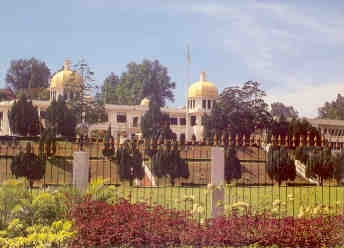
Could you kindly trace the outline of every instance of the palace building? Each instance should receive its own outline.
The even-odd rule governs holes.
[[[204,114],[210,113],[219,94],[218,90],[215,84],[207,80],[206,73],[202,72],[199,80],[190,86],[187,93],[187,101],[184,107],[177,108],[167,107],[163,107],[161,110],[169,115],[170,121],[170,126],[173,132],[176,133],[178,139],[185,135],[186,140],[191,140],[193,136],[198,140],[203,140],[203,136],[204,128],[202,124],[202,118]],[[120,136],[130,138],[134,135],[141,136],[140,124],[142,116],[148,111],[149,105],[149,99],[144,98],[139,105],[124,105],[106,104],[105,107],[108,117],[108,122],[90,125],[89,132],[93,130],[105,130],[110,126],[114,137]],[[44,125],[43,116],[51,101],[62,95],[67,101],[77,96],[81,92],[82,79],[78,72],[71,70],[70,65],[70,61],[66,58],[63,68],[52,76],[49,87],[50,95],[50,100],[33,100],[33,105],[37,107],[39,115]],[[307,119],[314,127],[319,128],[321,132],[334,148],[343,148],[344,144],[344,120],[311,119]],[[0,136],[12,135],[9,125],[8,114],[15,100],[12,96],[9,100],[0,101]]]

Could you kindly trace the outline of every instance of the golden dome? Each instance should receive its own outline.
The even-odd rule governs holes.
[[[146,97],[142,99],[140,103],[141,106],[149,106],[150,100]]]
[[[75,71],[71,71],[70,68],[70,62],[67,58],[64,63],[64,68],[53,76],[50,83],[50,88],[59,88],[59,89],[67,87],[67,88],[71,88],[80,89],[81,85],[81,78],[79,74]]]
[[[205,72],[202,72],[200,77],[200,81],[194,83],[189,87],[188,92],[188,98],[202,97],[211,98],[216,98],[218,95],[218,90],[216,86],[213,83],[206,81],[206,77]]]

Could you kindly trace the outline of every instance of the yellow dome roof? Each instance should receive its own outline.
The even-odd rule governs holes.
[[[146,97],[142,99],[140,103],[141,106],[149,106],[150,100]]]
[[[200,81],[194,83],[189,87],[188,92],[188,98],[201,97],[216,98],[218,95],[218,90],[216,86],[212,83],[207,81],[206,80],[205,72],[202,72],[200,77]]]
[[[71,88],[80,89],[81,85],[81,78],[79,74],[75,71],[71,71],[70,68],[70,62],[69,60],[65,60],[64,67],[64,69],[56,73],[52,78],[50,84],[50,88],[64,88],[66,87]]]

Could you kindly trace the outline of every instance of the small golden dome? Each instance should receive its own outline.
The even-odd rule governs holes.
[[[80,89],[81,87],[81,78],[79,74],[75,71],[71,71],[70,68],[70,60],[66,59],[64,63],[64,68],[53,76],[50,83],[50,88],[57,88],[61,89],[62,88],[71,88]]]
[[[194,83],[189,87],[188,92],[188,98],[203,97],[212,98],[216,98],[218,95],[218,90],[216,86],[213,83],[206,81],[206,77],[205,72],[202,72],[200,77],[200,81]]]
[[[142,99],[140,103],[141,106],[149,106],[150,100],[146,97]]]

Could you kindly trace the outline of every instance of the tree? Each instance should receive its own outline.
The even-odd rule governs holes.
[[[129,180],[129,182],[131,186],[133,185],[133,181],[135,178],[139,179],[143,179],[144,175],[144,169],[142,165],[142,156],[136,145],[134,141],[126,141],[117,151],[116,157],[119,167],[119,175],[121,180]]]
[[[90,95],[91,91],[97,87],[94,84],[94,73],[91,69],[87,62],[83,58],[74,66],[76,70],[81,76],[82,80],[80,84],[80,88],[81,90],[79,94],[76,94],[74,98],[68,102],[73,114],[77,120],[77,124],[81,122],[81,115],[84,110],[86,115],[87,122],[90,124],[98,122],[106,121],[106,114],[104,105],[101,101],[97,101],[93,99]]]
[[[176,136],[172,131],[170,127],[170,122],[168,114],[164,113],[161,112],[160,107],[156,102],[150,101],[149,108],[147,112],[143,115],[141,122],[141,127],[143,138],[156,140],[159,139],[163,140],[165,139],[169,140],[174,139],[176,139]]]
[[[321,106],[318,110],[319,118],[331,119],[344,120],[344,97],[339,94],[338,93],[336,100],[331,102],[326,102],[322,108]]]
[[[332,156],[331,151],[329,148],[325,148],[320,150],[319,149],[311,151],[309,155],[309,160],[307,164],[306,165],[306,176],[312,178],[317,179],[319,180],[321,185],[323,185],[324,180],[327,179],[333,178],[335,171],[337,162],[334,156]]]
[[[142,60],[144,61],[140,64],[132,62],[127,65],[127,71],[123,73],[119,79],[120,83],[118,83],[118,79],[116,75],[110,74],[104,82],[103,89],[107,91],[106,94],[109,98],[109,102],[119,104],[138,105],[143,98],[147,97],[151,100],[156,102],[160,106],[164,106],[167,100],[173,101],[174,99],[173,89],[175,88],[175,84],[168,75],[168,71],[167,68],[160,64],[158,60],[153,61],[147,60]],[[111,88],[106,86],[111,85]]]
[[[218,98],[210,115],[205,115],[203,120],[205,128],[205,137],[211,137],[215,135],[220,136],[224,133],[235,135],[249,135],[257,128],[268,128],[271,124],[272,118],[267,109],[267,105],[263,99],[265,92],[259,88],[259,83],[257,82],[247,81],[241,88],[236,86],[225,88]]]
[[[34,58],[29,59],[24,59],[12,60],[9,68],[6,74],[6,80],[7,86],[11,88],[15,92],[20,89],[35,88],[47,88],[49,85],[50,71],[45,62],[40,61]]]
[[[120,78],[112,72],[105,78],[103,85],[101,88],[101,93],[100,98],[102,102],[109,104],[117,104],[119,100],[119,98],[117,94],[117,89],[120,83]]]
[[[59,95],[58,101],[53,100],[49,106],[46,112],[46,116],[47,126],[51,127],[56,128],[56,131],[57,135],[61,135],[67,137],[74,137],[75,135],[76,122],[76,118],[73,113],[67,106],[63,97]]]
[[[298,116],[298,112],[291,106],[287,106],[282,103],[278,102],[275,102],[271,104],[271,110],[270,112],[273,117],[281,118],[282,116],[287,119],[290,118],[297,118]]]
[[[22,177],[26,177],[30,184],[30,188],[34,187],[33,186],[34,180],[38,180],[42,179],[45,173],[45,161],[33,153],[32,148],[30,143],[27,143],[26,150],[25,152],[21,152],[13,158],[11,165],[11,172],[17,177],[15,178]]]
[[[114,139],[111,134],[111,126],[110,124],[105,135],[104,144],[103,155],[106,157],[111,157],[115,154],[114,143]]]
[[[240,161],[237,156],[236,154],[236,150],[232,147],[228,147],[225,151],[225,179],[227,183],[230,183],[232,179],[240,179],[242,174],[241,171],[241,166]]]
[[[167,143],[165,149],[160,149],[153,155],[152,160],[152,170],[153,174],[159,178],[164,177],[169,177],[171,185],[174,186],[176,178],[189,178],[189,171],[188,166],[185,160],[180,157],[180,153],[176,143]]]
[[[303,138],[304,145],[308,145],[305,143],[307,142],[306,137],[309,136],[310,140],[309,139],[310,146],[313,146],[315,141],[314,139],[316,136],[318,145],[320,144],[321,139],[321,135],[319,130],[311,125],[307,120],[308,119],[299,119],[293,118],[289,123],[288,131],[288,135],[291,137],[295,137],[295,145],[299,147],[301,138],[302,136]]]
[[[16,135],[27,136],[34,136],[40,134],[40,125],[38,113],[37,108],[32,105],[32,102],[27,99],[25,95],[22,95],[18,101],[15,101],[8,113],[9,122],[12,133]]]
[[[273,146],[269,151],[267,155],[268,156],[268,160],[266,164],[266,170],[271,179],[275,180],[278,182],[279,186],[281,185],[282,181],[291,180],[295,180],[296,176],[296,170],[294,162],[294,160],[290,157],[288,149],[287,149],[283,147]]]

